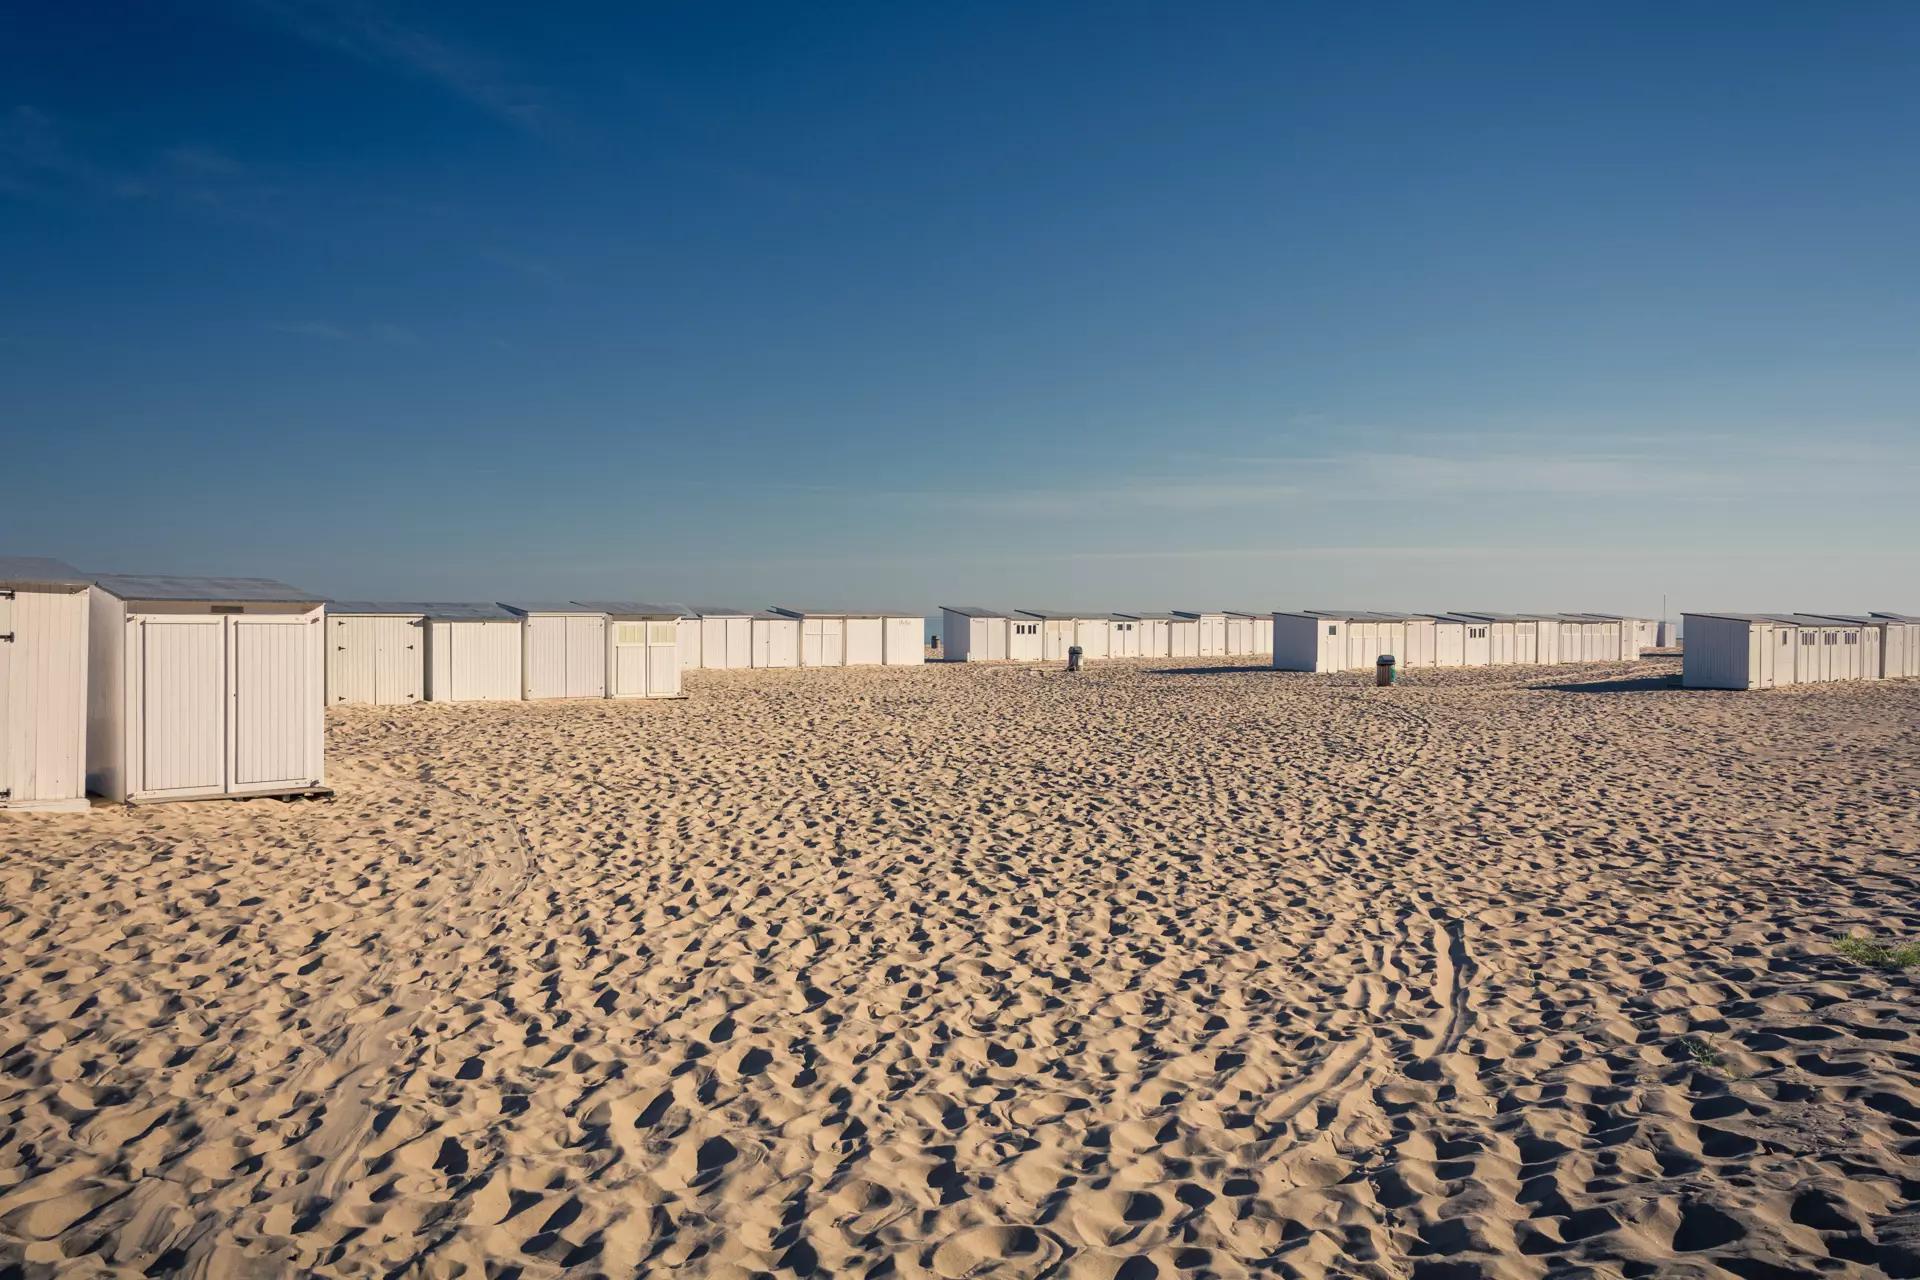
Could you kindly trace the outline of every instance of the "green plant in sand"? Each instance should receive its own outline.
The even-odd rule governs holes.
[[[1843,935],[1834,938],[1833,945],[1837,952],[1848,959],[1865,966],[1892,971],[1896,971],[1920,965],[1920,944],[1908,943],[1896,946],[1871,937]]]

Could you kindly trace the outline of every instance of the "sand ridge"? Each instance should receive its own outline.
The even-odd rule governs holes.
[[[1909,977],[1859,969],[1825,944],[1843,929],[1920,935],[1918,685],[1826,685],[1741,696],[1666,688],[1674,663],[1412,674],[1400,688],[1165,658],[1102,664],[1080,675],[1020,667],[688,672],[689,701],[336,709],[329,713],[331,801],[248,802],[0,820],[0,1257],[30,1274],[705,1275],[1431,1276],[1920,1274],[1920,1022]]]

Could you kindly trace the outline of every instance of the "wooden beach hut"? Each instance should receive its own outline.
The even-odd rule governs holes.
[[[690,663],[682,661],[680,665],[711,669],[745,669],[752,666],[753,646],[752,633],[753,611],[722,606],[679,606],[687,617],[683,621],[693,624],[679,629],[694,632],[695,660]]]
[[[436,602],[416,605],[425,621],[426,657],[425,699],[434,702],[515,701],[524,697],[523,619],[497,604]]]
[[[1167,613],[1129,613],[1114,616],[1134,622],[1136,656],[1161,658],[1172,657],[1170,629],[1173,616]]]
[[[918,615],[890,614],[883,618],[883,664],[892,666],[923,665],[926,658],[925,619]]]
[[[317,595],[268,579],[112,575],[95,578],[90,597],[88,693],[88,788],[110,800],[131,802],[322,793],[324,788],[324,601]]]
[[[751,665],[755,668],[797,668],[800,664],[800,622],[796,619],[768,611],[755,611],[752,616],[752,642]]]
[[[60,560],[37,557],[0,557],[0,809],[72,812],[86,810],[90,583],[82,573]]]
[[[826,667],[882,664],[884,656],[884,614],[878,612],[813,610],[776,606],[771,612],[796,620],[800,625],[800,665],[807,667]]]
[[[1009,656],[1009,633],[1010,615],[1006,612],[978,606],[942,606],[942,653],[945,661],[975,662],[1008,660]],[[1037,651],[1031,658],[1023,656],[1021,660],[1039,660]]]
[[[1175,617],[1195,624],[1195,657],[1217,657],[1226,656],[1228,652],[1227,619],[1223,611],[1187,611],[1175,610]]]
[[[594,601],[573,603],[580,608],[605,617],[604,685],[606,696],[613,698],[677,698],[682,696],[681,671],[677,650],[681,605],[640,602]]]
[[[1880,628],[1862,622],[1800,614],[1684,614],[1687,642],[1683,660],[1683,686],[1696,688],[1759,689],[1792,685],[1881,678]]]
[[[1327,672],[1373,668],[1378,658],[1389,654],[1402,661],[1408,649],[1409,622],[1431,628],[1431,619],[1413,620],[1404,615],[1363,612],[1295,611],[1273,613],[1274,647],[1272,666],[1277,670]]]
[[[326,653],[326,701],[329,706],[343,704],[408,705],[425,700],[426,679],[427,625],[423,604],[376,602],[329,602],[325,609],[324,642]]]
[[[603,612],[567,602],[551,603],[502,603],[502,607],[519,617],[522,623],[523,697],[529,700],[597,698],[606,697],[607,617]]]
[[[1920,617],[1887,612],[1877,612],[1868,615],[1873,621],[1884,624],[1882,642],[1883,678],[1905,678],[1920,677]]]
[[[1141,621],[1129,615],[1112,613],[1108,618],[1109,656],[1115,658],[1141,657]]]

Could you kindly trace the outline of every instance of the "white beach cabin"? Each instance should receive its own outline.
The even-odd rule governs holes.
[[[1271,654],[1273,645],[1272,614],[1237,611],[1227,611],[1228,642],[1230,654],[1253,656]]]
[[[800,625],[800,664],[804,667],[826,667],[882,664],[884,656],[884,615],[877,612],[811,610],[777,606],[771,612],[797,620]]]
[[[573,602],[575,606],[606,616],[604,655],[606,696],[613,698],[678,698],[683,696],[678,651],[678,623],[682,611],[679,605],[616,601]]]
[[[131,802],[324,793],[324,602],[319,596],[267,579],[116,575],[95,578],[91,594],[88,687],[88,788],[110,800]]]
[[[1487,612],[1461,611],[1454,616],[1487,625],[1488,631],[1489,666],[1552,664],[1560,619]]]
[[[1227,619],[1223,611],[1175,611],[1175,617],[1189,621],[1196,625],[1196,650],[1193,656],[1204,657],[1219,657],[1228,655]]]
[[[1009,615],[1005,612],[977,606],[942,606],[941,646],[943,659],[949,662],[1003,661],[1009,659]],[[1037,651],[1030,657],[1022,655],[1020,660],[1033,661],[1040,659]]]
[[[1141,621],[1127,614],[1113,614],[1108,617],[1109,656],[1113,658],[1131,658],[1141,656]]]
[[[1874,622],[1883,624],[1882,650],[1883,678],[1907,678],[1920,677],[1920,617],[1886,612],[1876,612],[1867,616]]]
[[[427,634],[424,607],[417,604],[366,602],[329,602],[325,610],[324,641],[326,652],[326,702],[328,706],[343,704],[405,705],[425,700]]]
[[[747,669],[753,665],[752,624],[754,611],[729,607],[692,605],[677,607],[697,626],[685,629],[697,631],[692,641],[695,653],[693,662],[681,661],[682,667],[698,667],[704,669]]]
[[[407,606],[418,610],[426,623],[426,700],[435,702],[518,701],[524,696],[523,619],[496,604],[435,602]]]
[[[604,612],[569,603],[501,603],[503,608],[520,618],[522,625],[522,696],[528,700],[598,698],[607,696],[607,618]]]
[[[1684,613],[1687,643],[1683,659],[1683,686],[1692,688],[1759,689],[1791,685],[1881,678],[1880,628],[1849,621],[1810,615],[1706,614]]]
[[[1170,645],[1170,633],[1171,615],[1166,613],[1130,613],[1115,615],[1116,619],[1131,620],[1135,625],[1136,638],[1135,643],[1137,657],[1163,658],[1173,656]]]
[[[1050,662],[1067,660],[1067,650],[1077,644],[1075,616],[1071,613],[1047,611],[1019,610],[1012,615],[1012,623],[1030,627],[1037,626],[1040,640],[1040,660]],[[1087,656],[1083,648],[1083,658]]]
[[[1380,656],[1393,655],[1400,666],[1435,666],[1434,638],[1436,619],[1375,612],[1292,611],[1273,613],[1273,668],[1279,670],[1319,672],[1372,669]]]
[[[926,659],[925,618],[918,615],[888,614],[883,619],[883,664],[892,666],[923,665]]]
[[[90,591],[88,578],[60,560],[36,557],[0,557],[0,810],[86,811],[88,651]]]
[[[797,668],[800,664],[800,641],[801,623],[796,619],[769,611],[755,611],[751,618],[751,634],[752,638],[751,665],[755,668]]]

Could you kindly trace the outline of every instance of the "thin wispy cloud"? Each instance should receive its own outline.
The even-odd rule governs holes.
[[[22,103],[0,116],[0,177],[11,189],[23,193],[47,193],[48,188],[66,189],[75,187],[125,201],[147,194],[148,185],[138,178],[93,160],[70,128],[46,112]]]
[[[288,34],[368,63],[433,83],[473,105],[529,131],[540,132],[556,122],[548,95],[520,79],[507,67],[397,18],[389,6],[376,0],[240,0],[244,8]]]

